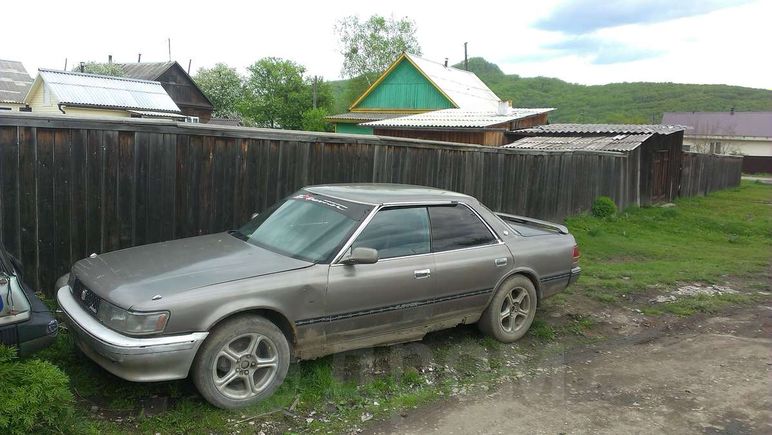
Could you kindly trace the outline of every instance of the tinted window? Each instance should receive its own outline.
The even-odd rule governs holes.
[[[432,251],[438,252],[492,243],[496,240],[484,223],[480,220],[472,210],[465,206],[459,205],[455,206],[437,206],[428,208],[431,221],[432,241]]]
[[[430,252],[430,236],[428,215],[426,209],[422,208],[398,208],[382,210],[378,212],[353,244],[353,247],[366,247],[378,250],[380,258],[389,258],[426,253]]]

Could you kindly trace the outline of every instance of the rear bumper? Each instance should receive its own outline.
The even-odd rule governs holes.
[[[581,274],[581,267],[578,267],[578,266],[571,269],[570,274],[569,280],[568,284],[569,286],[577,282]]]
[[[179,379],[187,377],[191,365],[198,349],[208,333],[200,332],[182,335],[139,338],[126,336],[104,326],[82,307],[72,295],[70,287],[65,285],[57,292],[57,301],[65,316],[65,321],[69,328],[78,347],[90,358],[106,370],[117,376],[130,381],[141,382],[149,382]]]

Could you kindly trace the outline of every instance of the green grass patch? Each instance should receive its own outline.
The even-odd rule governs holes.
[[[648,285],[671,285],[677,282],[699,281],[710,283],[717,282],[725,275],[742,276],[762,272],[769,264],[772,241],[772,186],[743,182],[740,187],[717,192],[704,197],[683,198],[676,200],[674,208],[647,207],[643,208],[630,207],[612,219],[600,219],[587,215],[567,219],[567,225],[578,241],[582,254],[583,275],[579,285],[588,295],[598,300],[612,302],[616,294],[644,291]]]

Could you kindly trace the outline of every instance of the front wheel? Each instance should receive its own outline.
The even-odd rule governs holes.
[[[281,330],[267,319],[257,316],[244,315],[227,320],[213,330],[202,345],[191,370],[192,380],[203,397],[212,404],[220,408],[229,409],[241,408],[255,403],[268,397],[280,386],[286,376],[290,360],[289,344]]]
[[[506,280],[499,288],[478,323],[479,328],[485,333],[502,342],[511,343],[521,338],[529,329],[534,319],[537,306],[537,296],[533,283],[527,278],[520,274]]]

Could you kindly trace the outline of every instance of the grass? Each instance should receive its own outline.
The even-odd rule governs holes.
[[[579,286],[588,296],[603,302],[614,302],[622,294],[645,291],[649,288],[671,286],[678,282],[698,282],[714,283],[729,275],[742,276],[763,271],[769,264],[772,241],[772,187],[744,181],[740,187],[714,193],[706,197],[676,199],[674,208],[649,207],[628,209],[611,218],[600,219],[585,215],[567,219],[567,225],[576,238],[582,251],[583,275]]]
[[[550,352],[582,341],[596,324],[591,316],[573,315],[558,322],[540,311],[525,340],[508,346],[480,334],[472,327],[462,327],[430,335],[417,346],[431,354],[429,364],[409,352],[395,361],[390,360],[402,347],[372,349],[293,364],[283,386],[269,399],[253,407],[235,412],[222,411],[205,404],[188,381],[142,384],[123,381],[107,373],[78,352],[65,332],[55,345],[37,355],[61,367],[69,376],[78,405],[79,433],[230,433],[241,430],[259,431],[260,424],[271,423],[266,432],[347,432],[361,424],[362,415],[383,417],[448,396],[465,386],[500,382],[534,364],[531,352]],[[677,200],[675,208],[631,208],[605,220],[583,215],[567,221],[581,248],[584,274],[578,285],[549,300],[548,307],[585,297],[606,304],[623,303],[629,294],[666,291],[679,282],[719,282],[727,275],[738,277],[763,272],[769,266],[772,235],[772,186],[744,182],[741,187],[703,197]],[[752,295],[727,295],[691,298],[644,308],[648,315],[710,313],[728,306],[752,301]],[[153,396],[168,397],[169,410],[157,416],[140,415],[137,403]],[[297,400],[296,419],[277,413],[255,420],[256,426],[235,425],[241,419],[288,407]],[[91,411],[92,405],[100,408],[97,413]]]

